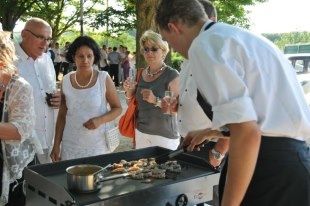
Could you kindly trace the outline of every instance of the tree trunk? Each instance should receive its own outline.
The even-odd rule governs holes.
[[[139,42],[140,38],[145,31],[150,29],[156,31],[156,29],[154,19],[156,10],[153,8],[156,8],[159,1],[160,0],[137,0],[136,3],[136,9],[137,23],[136,28],[137,26],[136,43],[136,68],[140,68],[145,67],[145,62],[142,54],[140,51],[140,46]]]

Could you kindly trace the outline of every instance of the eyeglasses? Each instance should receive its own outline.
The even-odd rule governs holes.
[[[150,51],[153,52],[157,52],[159,48],[154,47],[148,48],[149,47],[144,47],[144,53],[149,53]]]
[[[42,41],[45,41],[49,43],[50,41],[51,43],[52,38],[45,38],[44,36],[40,35],[38,35],[27,29],[24,30],[27,31],[33,35],[33,36]]]

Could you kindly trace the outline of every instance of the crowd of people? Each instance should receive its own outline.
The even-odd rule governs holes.
[[[135,69],[135,52],[130,52],[126,46],[120,45],[117,47],[107,47],[104,43],[100,49],[100,53],[101,57],[98,64],[94,65],[98,70],[103,71],[107,71],[112,78],[114,82],[117,87],[125,81],[129,75],[129,69],[131,68]],[[61,48],[59,42],[54,42],[49,44],[47,51],[47,53],[51,58],[54,65],[56,76],[56,81],[60,81],[60,73],[63,77],[71,71],[76,70],[76,66],[74,62],[68,62],[66,56],[69,47],[71,43],[66,41],[64,48]]]
[[[162,0],[157,8],[155,22],[159,29],[159,33],[149,30],[144,32],[140,39],[140,52],[146,63],[145,67],[135,71],[139,79],[130,79],[129,70],[134,67],[134,58],[124,46],[109,48],[104,44],[101,49],[90,36],[81,36],[61,49],[59,43],[52,44],[52,28],[46,21],[34,17],[27,21],[21,33],[21,41],[14,45],[8,33],[0,31],[0,138],[1,142],[0,157],[0,205],[26,205],[22,187],[23,180],[22,171],[27,165],[49,163],[109,153],[104,135],[123,110],[116,90],[122,81],[128,103],[134,96],[138,103],[135,133],[135,148],[159,146],[174,150],[181,146],[189,151],[203,150],[192,154],[205,158],[214,168],[224,163],[219,186],[219,200],[221,205],[290,205],[308,206],[310,202],[310,150],[304,139],[310,138],[310,111],[291,65],[277,48],[265,39],[238,27],[218,22],[215,7],[207,0]],[[164,62],[169,51],[169,45],[185,59],[179,72]],[[207,151],[199,147],[203,142],[218,139]],[[61,71],[63,75],[58,89],[56,85]]]

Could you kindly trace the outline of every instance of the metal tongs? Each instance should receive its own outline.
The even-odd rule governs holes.
[[[177,149],[178,150],[170,151],[167,153],[159,156],[155,158],[156,162],[158,163],[162,163],[167,161],[183,153],[184,153],[188,152],[186,148],[187,147],[183,145],[182,147]],[[196,148],[204,147],[205,144],[209,142],[210,141],[206,140],[205,141],[195,147]]]

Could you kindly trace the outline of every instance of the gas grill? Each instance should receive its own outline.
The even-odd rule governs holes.
[[[96,205],[115,206],[178,206],[193,205],[204,202],[209,201],[212,196],[212,187],[206,185],[210,185],[211,179],[217,172],[210,167],[206,161],[196,156],[184,153],[174,158],[181,164],[182,168],[181,173],[173,175],[168,175],[168,178],[164,179],[155,180],[150,183],[144,183],[143,181],[126,178],[110,180],[102,183],[102,187],[98,192],[86,193],[75,193],[67,189],[66,168],[70,166],[81,164],[92,164],[104,166],[110,163],[118,162],[123,159],[128,161],[159,156],[171,150],[159,147],[151,147],[130,151],[109,154],[48,164],[32,166],[25,169],[24,174],[26,182],[26,206],[72,206],[89,205],[94,206]]]

